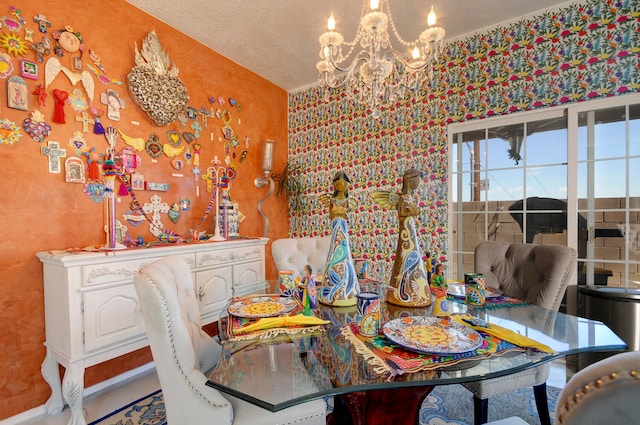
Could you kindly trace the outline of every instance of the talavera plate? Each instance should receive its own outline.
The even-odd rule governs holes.
[[[391,320],[383,325],[383,332],[388,339],[406,349],[422,353],[439,354],[459,354],[474,350],[482,345],[482,337],[477,331],[457,323],[447,318],[441,318],[430,316],[410,316]]]
[[[248,318],[259,318],[274,317],[284,315],[294,310],[297,306],[297,302],[294,298],[288,297],[281,297],[278,295],[271,295],[267,296],[256,296],[244,298],[233,302],[228,308],[229,314],[239,317]]]

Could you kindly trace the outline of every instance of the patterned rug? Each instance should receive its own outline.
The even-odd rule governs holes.
[[[471,393],[459,385],[439,386],[431,393],[427,397],[423,403],[420,414],[420,425],[473,425],[473,405]],[[167,425],[161,389],[115,411],[104,417],[89,423],[89,425]],[[540,425],[532,389],[527,388],[489,399],[489,422],[511,416],[519,416],[531,425]],[[553,420],[557,397],[560,390],[552,387],[548,387],[548,396],[550,413]]]

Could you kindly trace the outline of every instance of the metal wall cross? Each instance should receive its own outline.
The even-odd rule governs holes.
[[[167,213],[171,207],[166,203],[162,203],[160,196],[155,194],[150,197],[151,203],[145,203],[142,208],[145,214],[151,214],[152,220],[149,227],[150,233],[157,237],[162,234],[164,227],[162,223],[160,213]]]
[[[41,146],[41,154],[49,157],[49,163],[48,168],[50,173],[61,173],[60,159],[66,157],[66,149],[60,149],[60,143],[53,141],[49,141],[47,146]]]

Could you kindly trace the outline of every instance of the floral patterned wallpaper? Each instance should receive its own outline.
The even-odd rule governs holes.
[[[397,214],[374,205],[370,197],[371,191],[382,190],[400,191],[404,171],[411,166],[423,170],[424,176],[420,189],[421,213],[416,223],[424,254],[429,251],[438,262],[447,262],[447,124],[640,91],[640,2],[636,0],[592,0],[573,3],[565,7],[448,43],[431,80],[415,97],[398,102],[387,109],[377,121],[364,106],[349,102],[344,93],[333,91],[326,96],[322,88],[314,87],[289,95],[289,162],[299,169],[297,175],[304,187],[298,208],[290,210],[290,235],[295,238],[330,234],[329,211],[318,201],[318,195],[332,191],[332,176],[339,170],[346,170],[353,179],[349,195],[358,200],[360,206],[350,214],[350,238],[354,257],[369,258],[372,278],[388,280],[393,262],[398,228]]]

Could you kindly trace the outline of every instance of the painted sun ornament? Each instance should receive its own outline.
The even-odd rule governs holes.
[[[5,119],[0,122],[0,144],[5,144],[12,145],[18,142],[22,135],[20,128],[16,123],[9,120],[9,119]]]
[[[3,33],[0,37],[0,47],[6,48],[8,53],[15,57],[20,56],[24,56],[27,52],[29,48],[24,40],[18,35],[14,32]]]

